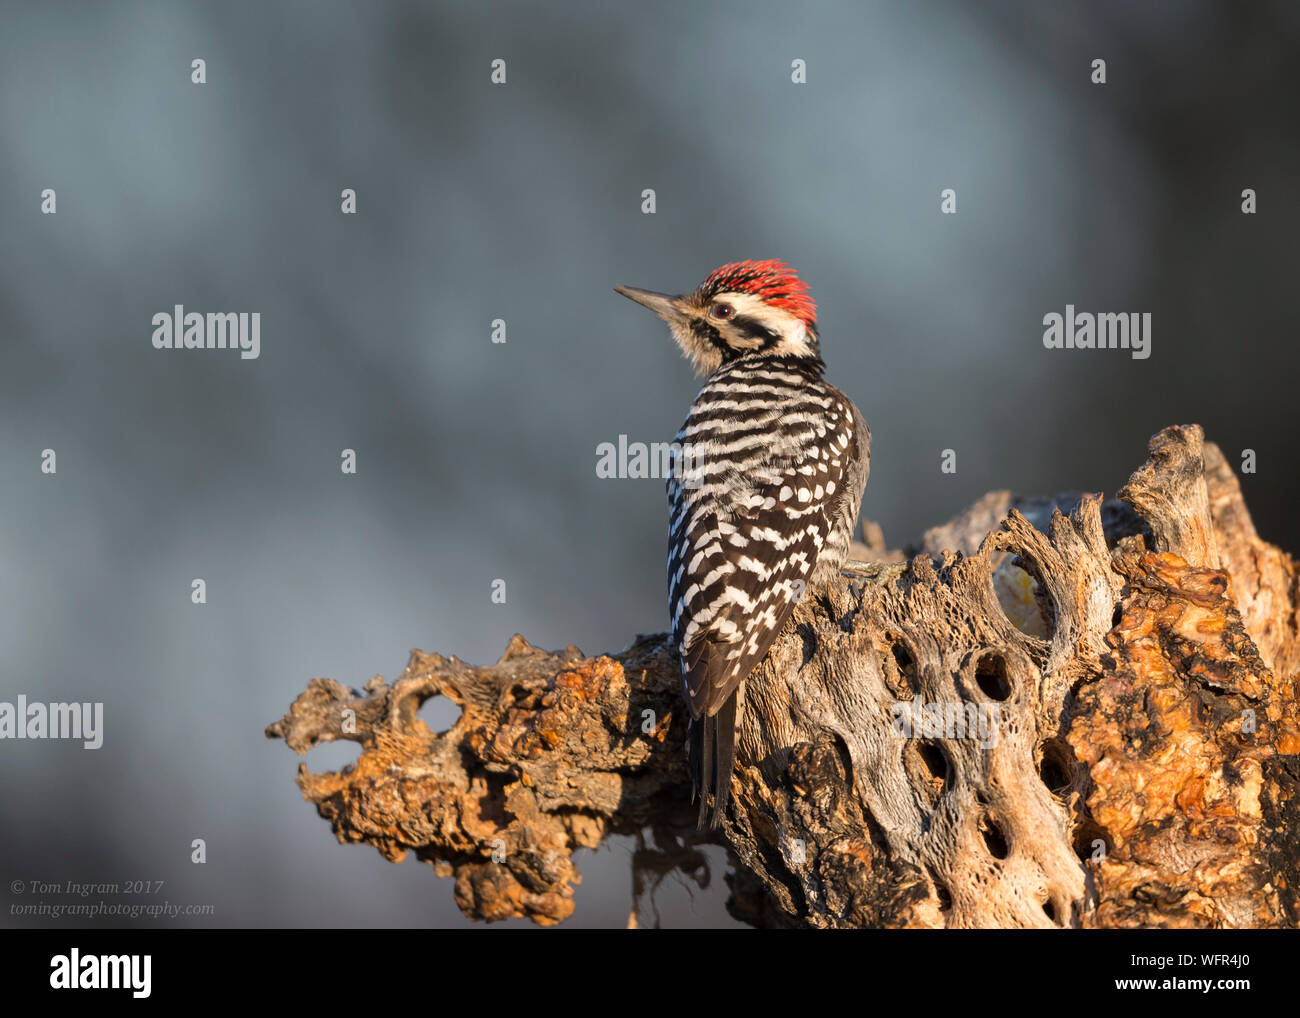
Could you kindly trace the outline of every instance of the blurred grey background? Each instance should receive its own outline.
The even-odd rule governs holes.
[[[859,402],[875,433],[865,511],[897,546],[994,488],[1116,490],[1162,425],[1198,421],[1234,462],[1254,448],[1259,472],[1242,480],[1262,535],[1298,551],[1295,327],[1300,9],[1294,3],[679,3],[617,6],[589,0],[554,4],[228,3],[3,4],[0,52],[0,699],[103,700],[107,736],[97,753],[55,742],[0,742],[0,925],[54,926],[49,919],[11,916],[12,881],[166,880],[165,900],[215,904],[215,914],[175,925],[468,926],[430,867],[339,844],[293,785],[298,758],[262,733],[314,675],[360,686],[373,674],[398,675],[412,646],[491,662],[517,630],[539,645],[611,652],[665,624],[663,482],[596,478],[598,442],[670,440],[698,386],[657,320],[611,292],[616,283],[680,292],[725,260],[778,257],[798,267],[816,296],[829,377]],[[193,311],[260,311],[262,356],[153,350],[151,316],[180,302]],[[1151,311],[1154,355],[1043,349],[1041,317],[1070,303],[1085,311]],[[573,926],[623,927],[631,904],[628,841],[585,857]],[[727,925],[719,855],[707,894],[668,881],[656,896],[665,925]],[[337,767],[357,750],[334,745],[308,755],[311,768]],[[958,214],[939,214],[941,189],[957,190]],[[359,473],[340,473],[341,449],[357,449]],[[42,189],[57,189],[57,215],[40,214]],[[357,189],[358,215],[339,213],[345,187]],[[189,863],[192,839],[207,839],[207,864]],[[939,472],[941,449],[957,450],[957,474]],[[208,604],[190,604],[193,578],[207,580]],[[492,579],[507,580],[507,605],[489,602]],[[190,84],[193,58],[207,60],[207,85]],[[1240,213],[1245,187],[1258,191],[1259,214]],[[58,452],[56,476],[39,472],[43,448]],[[508,321],[507,344],[489,342],[492,319]],[[1090,83],[1092,59],[1107,60],[1107,85]],[[507,85],[488,80],[494,58],[507,60]],[[642,189],[657,190],[657,214],[640,213]],[[793,59],[807,61],[807,85],[791,84]]]

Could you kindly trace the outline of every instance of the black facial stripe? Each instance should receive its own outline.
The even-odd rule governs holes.
[[[731,327],[744,337],[762,340],[759,350],[766,350],[775,345],[781,338],[780,333],[768,327],[755,318],[744,316],[736,316],[730,320]]]
[[[690,328],[697,337],[704,339],[720,351],[724,353],[728,352],[730,348],[716,328],[704,320],[694,317],[690,318]]]

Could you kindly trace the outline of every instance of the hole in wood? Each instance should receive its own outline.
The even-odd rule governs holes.
[[[890,653],[885,657],[883,671],[885,684],[891,693],[899,700],[911,700],[919,689],[916,658],[901,637],[890,634]]]
[[[993,574],[992,583],[999,604],[1009,621],[1021,632],[1045,641],[1050,639],[1055,627],[1055,610],[1036,567],[1030,561],[1010,553],[1005,555]]]
[[[1048,742],[1043,745],[1039,774],[1044,784],[1054,795],[1063,796],[1072,783],[1072,766],[1066,751],[1057,742]]]
[[[360,758],[363,748],[359,742],[348,739],[329,742],[318,743],[309,750],[306,758],[312,771],[316,773],[335,772],[342,772],[350,770]]]
[[[985,652],[977,658],[974,675],[976,683],[982,692],[991,699],[997,701],[1005,701],[1011,696],[1012,686],[1008,676],[1006,662],[1002,655],[996,652]]]
[[[1051,922],[1056,923],[1057,919],[1057,911],[1054,902],[1049,898],[1043,902],[1042,908],[1046,916]]]
[[[940,798],[950,785],[950,768],[946,754],[937,743],[917,740],[912,740],[904,754],[904,764],[909,780],[919,791],[931,810],[937,806]]]
[[[941,912],[947,912],[951,910],[952,906],[952,899],[951,894],[946,885],[936,877],[932,877],[934,884],[936,894]]]
[[[1105,856],[1107,849],[1107,843],[1104,829],[1094,821],[1086,817],[1075,832],[1073,842],[1075,852],[1082,862],[1098,861]]]
[[[996,821],[990,816],[986,814],[981,819],[979,828],[986,847],[991,856],[997,859],[1005,859],[1009,854],[1009,849],[1006,839]]]
[[[948,775],[948,768],[946,758],[942,750],[935,743],[927,742],[919,742],[916,749],[930,776],[946,784]]]
[[[419,709],[417,715],[428,727],[433,733],[441,735],[450,730],[460,718],[462,711],[458,705],[445,696],[438,694],[427,698]]]

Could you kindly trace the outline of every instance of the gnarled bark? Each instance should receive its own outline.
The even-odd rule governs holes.
[[[1295,696],[1300,654],[1300,580],[1292,558],[1258,538],[1227,462],[1195,426],[1167,429],[1152,439],[1149,459],[1112,502],[1088,494],[1029,500],[994,492],[905,554],[886,553],[877,528],[864,527],[864,556],[825,592],[810,592],[746,687],[731,810],[721,835],[736,863],[730,908],[752,924],[828,927],[1293,926],[1300,920],[1296,847],[1300,733]],[[418,650],[397,681],[373,680],[360,692],[317,678],[267,733],[299,752],[344,737],[363,745],[358,763],[335,774],[299,769],[298,784],[343,841],[370,843],[393,861],[412,850],[455,881],[456,902],[468,916],[558,922],[572,913],[573,852],[619,832],[638,836],[643,869],[699,868],[683,745],[685,718],[674,659],[661,635],[639,638],[621,653],[589,658],[573,647],[546,653],[515,636],[498,663],[484,668]],[[437,735],[415,716],[421,703],[441,693],[463,710],[451,730]]]

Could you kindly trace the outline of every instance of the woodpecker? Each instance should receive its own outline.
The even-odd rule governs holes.
[[[735,757],[737,716],[743,706],[745,681],[767,653],[804,593],[837,577],[848,552],[868,476],[870,431],[856,406],[845,394],[825,381],[813,300],[805,283],[784,262],[769,260],[733,262],[714,270],[693,293],[674,295],[621,286],[614,290],[660,315],[697,373],[707,377],[674,441],[679,465],[668,478],[669,534],[667,568],[672,641],[680,663],[683,694],[690,713],[688,749],[700,828],[715,828],[726,808]]]

